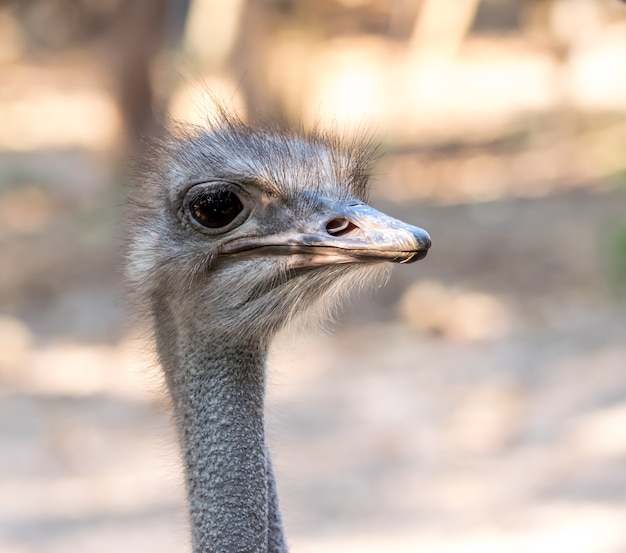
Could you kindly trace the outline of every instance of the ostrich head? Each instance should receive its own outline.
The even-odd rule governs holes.
[[[153,159],[144,171],[129,258],[129,273],[134,285],[157,311],[166,304],[174,318],[193,319],[204,333],[247,336],[265,340],[292,317],[319,302],[385,268],[383,261],[406,263],[423,258],[431,244],[426,232],[380,213],[365,203],[373,148],[357,143],[347,145],[322,133],[295,135],[269,129],[253,130],[231,115],[223,114],[206,129],[186,128],[173,132],[155,147]]]

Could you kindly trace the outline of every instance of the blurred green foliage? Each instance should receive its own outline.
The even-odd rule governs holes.
[[[619,295],[626,295],[626,213],[622,222],[613,227],[609,233],[607,253],[609,269],[609,276],[612,287]],[[626,169],[622,169],[615,172],[607,178],[608,182],[626,194]]]
[[[611,239],[609,253],[610,270],[612,283],[619,294],[626,294],[626,217],[622,224],[617,227],[611,234]]]

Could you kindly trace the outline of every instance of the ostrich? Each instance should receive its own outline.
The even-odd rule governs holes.
[[[294,318],[316,306],[332,307],[339,292],[385,269],[385,262],[409,263],[424,258],[431,243],[427,232],[387,216],[365,203],[373,151],[368,143],[345,143],[323,132],[293,134],[268,127],[253,129],[224,110],[204,128],[178,128],[153,145],[151,160],[145,164],[133,198],[127,272],[152,321],[157,351],[173,406],[183,458],[194,553],[287,553],[275,483],[264,434],[264,393],[267,349],[274,333]]]

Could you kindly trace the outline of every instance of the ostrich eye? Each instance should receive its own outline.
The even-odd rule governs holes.
[[[204,190],[194,198],[189,205],[190,212],[194,220],[203,227],[210,229],[219,229],[225,227],[234,221],[244,208],[243,204],[236,194],[228,190]]]

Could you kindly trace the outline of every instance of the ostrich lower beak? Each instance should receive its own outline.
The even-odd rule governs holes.
[[[285,255],[298,257],[295,267],[308,267],[341,263],[352,263],[386,261],[401,263],[412,263],[425,257],[431,245],[430,237],[426,231],[393,218],[363,203],[354,201],[328,206],[325,213],[313,222],[302,225],[298,232],[286,232],[260,237],[248,237],[236,239],[224,245],[220,254],[259,255]]]

